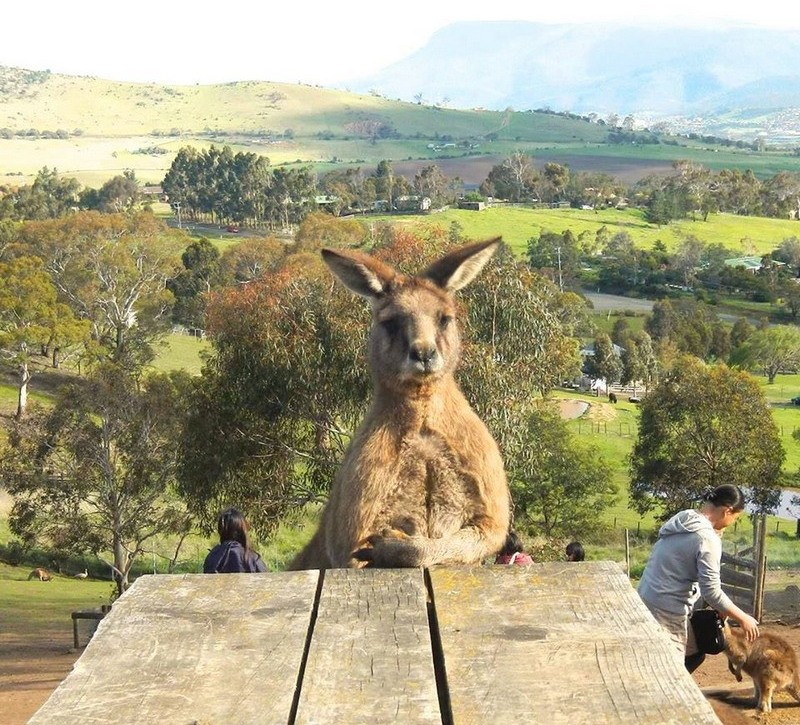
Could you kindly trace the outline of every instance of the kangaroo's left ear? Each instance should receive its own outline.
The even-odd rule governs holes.
[[[464,246],[449,253],[430,266],[422,275],[447,291],[456,291],[468,285],[479,273],[495,252],[501,241],[501,236],[493,239]]]

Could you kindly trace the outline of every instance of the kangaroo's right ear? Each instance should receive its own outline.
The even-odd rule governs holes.
[[[321,253],[325,262],[337,278],[349,289],[355,293],[365,297],[376,299],[384,295],[389,285],[396,275],[395,271],[389,266],[371,256],[358,252],[337,249],[323,248]]]

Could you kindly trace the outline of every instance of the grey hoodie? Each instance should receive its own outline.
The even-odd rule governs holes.
[[[658,609],[677,614],[688,614],[699,597],[703,598],[708,605],[723,613],[730,611],[733,605],[731,601],[721,588],[720,581],[721,539],[708,519],[696,510],[684,510],[675,515],[662,526],[638,587],[639,596],[648,604]],[[695,583],[699,584],[699,594],[696,590]]]

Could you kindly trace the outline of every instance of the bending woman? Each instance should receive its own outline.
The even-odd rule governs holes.
[[[211,550],[204,561],[203,573],[244,573],[267,572],[266,565],[257,553],[250,548],[248,533],[248,525],[243,515],[236,508],[230,508],[223,511],[218,518],[218,531],[221,542]]]
[[[720,582],[721,534],[729,526],[735,522],[744,510],[745,500],[741,490],[737,486],[726,484],[717,487],[705,497],[700,510],[684,510],[673,516],[662,526],[638,587],[638,593],[655,618],[670,635],[675,645],[684,656],[687,669],[691,672],[701,664],[706,655],[698,652],[688,617],[695,603],[700,597],[716,611],[737,621],[751,642],[758,636],[758,624],[756,620],[734,604],[722,590]]]

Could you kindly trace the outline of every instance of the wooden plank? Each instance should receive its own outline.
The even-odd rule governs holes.
[[[427,614],[427,594],[422,569],[368,570],[326,570],[298,706],[295,723],[441,723]]]
[[[453,720],[457,724],[500,722],[544,722],[550,725],[596,725],[602,723],[640,723],[657,724],[720,723],[684,666],[682,658],[641,601],[618,564],[607,562],[537,564],[529,567],[494,567],[430,570]]]
[[[727,566],[722,566],[720,572],[722,584],[728,584],[748,589],[752,592],[755,587],[756,579],[754,575],[737,571]]]
[[[140,577],[114,605],[72,671],[29,722],[38,725],[73,725],[77,723],[280,723],[288,723],[319,577],[318,571],[267,574],[165,575]]]
[[[724,565],[728,564],[730,565],[748,569],[752,571],[756,570],[756,563],[752,560],[744,558],[740,556],[733,556],[724,552],[722,552],[721,563]]]

